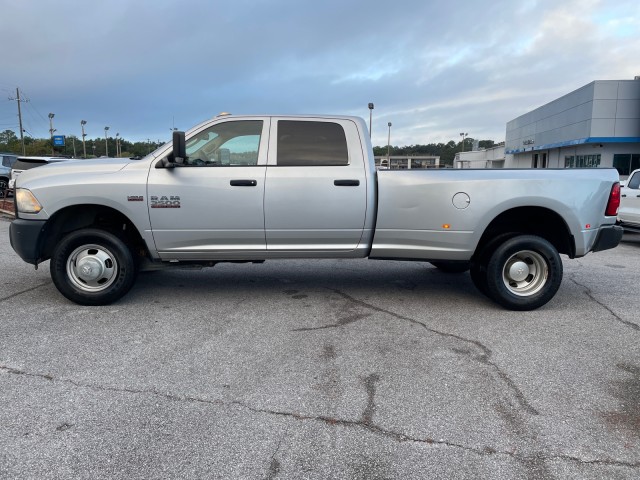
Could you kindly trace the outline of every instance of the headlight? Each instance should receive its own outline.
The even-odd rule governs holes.
[[[30,190],[19,188],[15,192],[15,198],[17,209],[19,213],[39,213],[42,209],[41,205]]]

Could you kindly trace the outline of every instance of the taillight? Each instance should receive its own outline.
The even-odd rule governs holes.
[[[618,210],[620,203],[621,194],[620,189],[620,185],[617,181],[612,187],[609,198],[607,206],[605,213],[606,216],[617,216]]]

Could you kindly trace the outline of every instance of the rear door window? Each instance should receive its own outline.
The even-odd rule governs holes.
[[[342,126],[334,122],[301,121],[279,120],[278,124],[277,153],[277,166],[344,166],[349,164],[348,150],[345,132]]]

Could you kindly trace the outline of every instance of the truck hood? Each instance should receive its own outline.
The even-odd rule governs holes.
[[[29,188],[29,184],[38,183],[39,180],[45,177],[51,178],[56,177],[60,177],[69,178],[69,176],[74,174],[93,175],[98,175],[114,173],[121,170],[131,163],[138,162],[127,158],[102,158],[90,160],[73,159],[52,163],[38,167],[23,171],[16,179],[16,188],[24,187]]]

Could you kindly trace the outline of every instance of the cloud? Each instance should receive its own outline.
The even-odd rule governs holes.
[[[460,130],[475,138],[504,139],[505,122],[596,79],[627,78],[640,74],[632,60],[640,50],[638,1],[566,1],[560,4],[547,0],[514,3],[500,0],[484,5],[471,1],[428,2],[409,0],[391,3],[378,0],[306,2],[287,0],[183,1],[138,1],[114,0],[108,3],[61,0],[54,3],[0,0],[0,43],[14,46],[3,52],[6,68],[0,81],[0,92],[9,94],[19,85],[32,102],[25,105],[29,127],[35,136],[48,137],[47,112],[55,112],[58,132],[79,135],[80,119],[88,120],[87,133],[92,137],[101,136],[105,125],[129,139],[168,139],[173,124],[184,129],[223,110],[238,113],[343,113],[368,117],[367,103],[374,102],[373,144],[387,144],[387,122],[392,121],[392,142],[396,145],[458,140]],[[0,102],[0,124],[15,118],[15,102]]]

